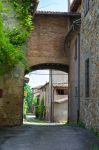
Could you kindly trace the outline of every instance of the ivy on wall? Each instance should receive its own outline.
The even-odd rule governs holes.
[[[23,46],[26,42],[33,28],[32,20],[32,16],[30,11],[29,10],[31,4],[31,0],[1,0],[0,5],[0,75],[7,73],[13,69],[15,65],[20,64],[25,66],[26,62],[25,54],[23,50]],[[5,11],[10,11],[10,9],[5,9],[4,6],[5,3],[8,3],[13,9],[15,13],[16,20],[18,21],[18,25],[14,25],[13,28],[11,28],[8,26],[5,30],[5,28],[3,20],[3,14],[8,12]]]

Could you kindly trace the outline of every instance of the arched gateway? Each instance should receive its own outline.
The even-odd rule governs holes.
[[[31,70],[42,69],[56,69],[64,71],[69,73],[70,56],[70,52],[66,49],[65,48],[65,38],[68,32],[69,27],[71,23],[75,20],[76,20],[81,16],[78,14],[73,13],[49,12],[37,12],[33,20],[34,25],[34,29],[28,41],[28,50],[27,52],[28,64],[31,69]],[[0,82],[1,82],[0,93],[0,125],[18,125],[22,124],[23,120],[22,115],[23,117],[23,92],[24,74],[24,70],[21,68],[17,67],[10,76],[6,75]]]

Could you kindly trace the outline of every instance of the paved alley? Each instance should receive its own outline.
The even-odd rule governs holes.
[[[44,126],[28,125],[24,125],[20,127],[8,128],[1,128],[0,131],[0,150],[90,150],[91,145],[95,145],[99,144],[99,140],[96,139],[95,136],[88,131],[87,130],[76,127],[68,127],[60,125],[61,126]]]

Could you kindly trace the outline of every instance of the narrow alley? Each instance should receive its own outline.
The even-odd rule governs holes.
[[[72,127],[63,125],[55,126],[44,126],[28,125],[24,125],[20,127],[6,128],[1,128],[0,131],[0,150],[91,150],[91,147],[94,145],[99,145],[99,140],[96,139],[94,135],[87,130],[82,128],[76,127]]]

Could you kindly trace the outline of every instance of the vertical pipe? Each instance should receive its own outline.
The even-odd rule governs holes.
[[[70,0],[68,0],[68,12],[70,12]]]
[[[54,88],[52,86],[53,90],[53,123],[54,121]]]
[[[49,72],[49,96],[50,110],[50,122],[52,122],[52,118],[54,117],[52,117],[53,113],[53,101],[52,88],[52,69],[50,69]]]
[[[77,36],[78,40],[78,107],[77,118],[77,122],[79,122],[80,112],[80,33],[78,33],[78,38]]]
[[[70,72],[68,72],[68,118],[67,122],[70,122]]]

